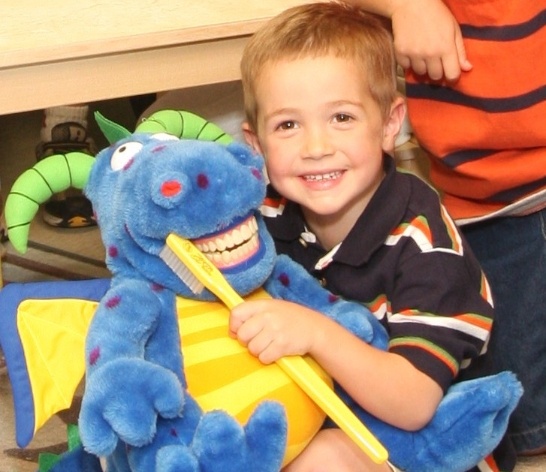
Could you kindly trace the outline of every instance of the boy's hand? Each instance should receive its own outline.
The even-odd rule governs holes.
[[[291,355],[304,355],[311,351],[323,323],[334,323],[321,314],[310,309],[291,302],[274,300],[264,300],[248,301],[234,308],[231,313],[229,327],[231,336],[237,339],[255,356],[264,364],[269,364],[284,356]]]
[[[405,69],[411,68],[417,75],[427,75],[435,81],[444,78],[449,81],[454,81],[458,79],[462,71],[469,71],[473,67],[467,58],[460,27],[448,8],[441,0],[392,0],[390,13],[397,61]]]

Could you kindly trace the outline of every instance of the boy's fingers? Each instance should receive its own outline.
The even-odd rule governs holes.
[[[273,353],[268,353],[268,348],[270,348],[273,342],[271,338],[263,333],[259,333],[259,334],[251,339],[246,346],[250,353],[256,357],[258,357],[263,364],[269,364],[275,361],[277,359],[273,355]]]
[[[264,326],[263,321],[263,317],[259,316],[250,316],[241,321],[241,322],[237,329],[237,338],[242,345],[248,346],[250,342],[254,340],[258,336],[264,336],[263,333]]]
[[[229,319],[229,331],[231,336],[236,336],[241,326],[250,316],[250,312],[246,310],[245,304],[242,304],[235,307],[231,312]]]

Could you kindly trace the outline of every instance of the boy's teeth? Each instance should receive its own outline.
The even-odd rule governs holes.
[[[324,174],[310,175],[306,175],[305,178],[308,181],[313,181],[332,180],[338,178],[341,174],[341,172],[337,171],[336,172],[332,172]]]

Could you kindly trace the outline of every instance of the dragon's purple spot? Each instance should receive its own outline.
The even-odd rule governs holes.
[[[109,246],[108,250],[108,254],[109,256],[114,258],[118,256],[118,248],[115,246]]]
[[[278,279],[283,286],[287,287],[290,285],[290,281],[289,276],[285,273],[283,273],[279,275]]]
[[[171,428],[170,431],[170,435],[174,437],[178,437],[178,434],[175,428]]]
[[[151,286],[152,287],[152,291],[156,292],[160,292],[164,290],[164,286],[163,286],[159,284],[154,282]]]
[[[89,361],[90,365],[94,366],[100,357],[100,348],[97,346],[91,350],[89,357]]]
[[[256,168],[252,168],[252,175],[259,180],[262,180],[262,173]]]
[[[338,296],[331,293],[328,296],[328,301],[331,303],[333,303],[339,300],[339,298]]]
[[[121,296],[117,295],[113,297],[108,299],[105,304],[107,308],[114,308],[118,306],[121,300]]]
[[[161,151],[166,148],[165,144],[162,144],[155,147],[151,150],[152,153],[156,153]]]
[[[199,188],[205,189],[207,188],[209,184],[209,180],[207,176],[204,174],[199,174],[197,177],[197,184]]]

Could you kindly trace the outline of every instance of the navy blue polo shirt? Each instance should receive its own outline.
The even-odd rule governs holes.
[[[281,205],[274,217],[270,211],[264,212],[266,223],[275,241],[278,252],[286,254],[301,264],[331,291],[345,298],[364,303],[387,328],[390,338],[389,350],[406,358],[419,369],[431,377],[445,390],[456,380],[487,374],[483,350],[490,333],[493,311],[488,284],[475,257],[441,204],[437,192],[415,175],[398,171],[392,158],[385,156],[384,163],[386,174],[380,186],[346,238],[329,261],[328,252],[306,230],[302,213],[298,205],[288,201]],[[271,187],[268,202],[280,198]]]

